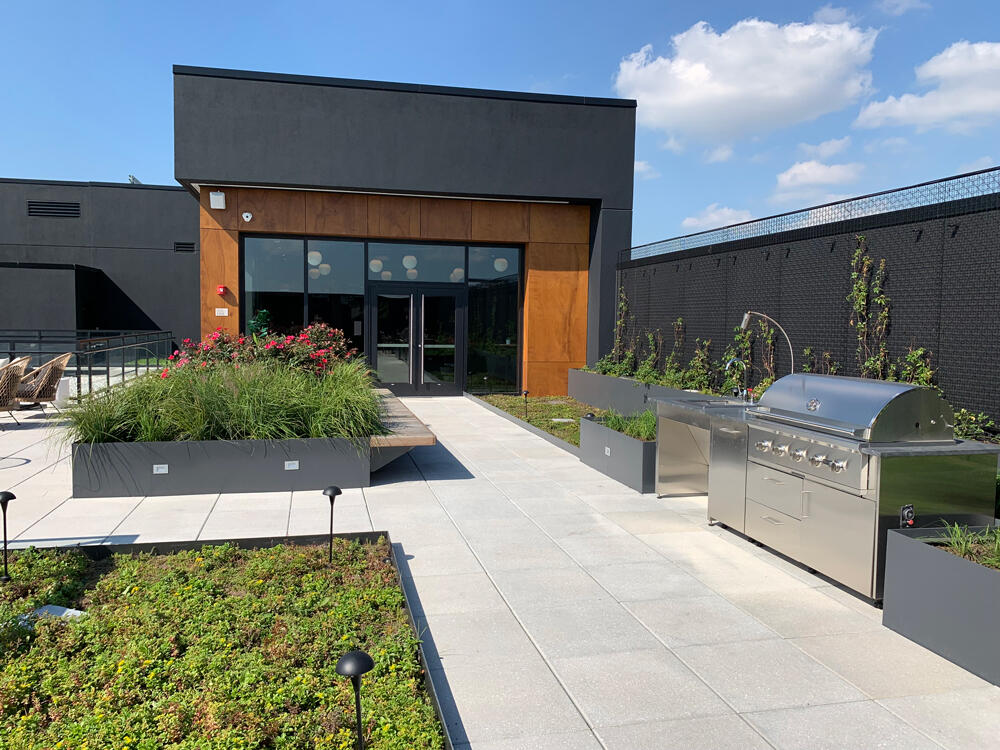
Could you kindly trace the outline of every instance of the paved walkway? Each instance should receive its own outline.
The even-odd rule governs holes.
[[[575,458],[464,398],[409,399],[406,404],[439,435],[439,446],[418,450],[384,470],[373,488],[347,491],[337,506],[337,530],[387,529],[405,557],[404,571],[452,736],[459,750],[522,750],[794,748],[982,748],[995,746],[1000,735],[1000,690],[880,626],[880,611],[731,533],[705,525],[705,499],[661,499],[636,493],[580,464]],[[70,499],[67,448],[55,447],[38,420],[29,419],[26,428],[0,433],[0,484],[19,494],[10,511],[11,529],[20,544],[91,543],[321,533],[328,522],[328,501],[318,493],[279,493],[170,498]]]

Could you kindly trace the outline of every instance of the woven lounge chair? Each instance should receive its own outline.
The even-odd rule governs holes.
[[[23,376],[16,392],[16,400],[20,403],[50,403],[54,404],[58,384],[64,373],[72,353],[66,353],[51,360]]]
[[[30,359],[26,356],[14,360],[0,368],[0,409],[6,410],[16,423],[17,421],[13,414],[12,409],[17,403],[17,391]]]

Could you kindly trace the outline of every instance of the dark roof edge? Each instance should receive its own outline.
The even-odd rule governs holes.
[[[117,188],[167,190],[174,191],[186,189],[182,186],[178,185],[158,185],[139,183],[121,183],[111,182],[77,181],[38,179],[6,178],[0,177],[0,184],[56,185],[68,186],[110,187]]]
[[[636,106],[636,100],[612,98],[530,93],[422,84],[414,84],[328,77],[212,68],[182,65],[173,65],[173,75],[182,75],[322,86],[458,96],[536,102],[629,108],[633,110]]]

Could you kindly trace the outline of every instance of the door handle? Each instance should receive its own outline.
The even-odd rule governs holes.
[[[766,481],[769,481],[782,486],[785,482],[781,480],[765,475],[761,477]]]
[[[769,516],[765,516],[760,517],[764,520],[774,525],[783,525],[783,522],[779,520]]]
[[[804,490],[801,492],[802,498],[802,518],[809,518],[809,505],[812,492]]]
[[[731,428],[719,428],[720,431],[729,434],[743,434],[745,431],[737,429]]]

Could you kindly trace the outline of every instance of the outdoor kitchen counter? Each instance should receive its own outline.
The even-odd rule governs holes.
[[[859,451],[863,454],[877,456],[908,456],[943,455],[996,454],[1000,457],[1000,446],[976,441],[956,440],[952,443],[944,444],[885,444],[876,443],[860,444]]]

